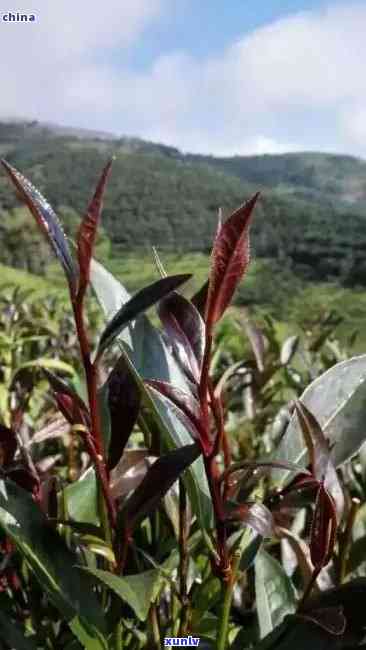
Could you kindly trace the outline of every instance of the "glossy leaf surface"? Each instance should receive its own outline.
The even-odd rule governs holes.
[[[94,468],[89,467],[79,479],[79,480],[68,485],[64,490],[68,515],[73,521],[94,524],[99,524],[99,519],[97,503],[97,486]]]
[[[164,297],[190,279],[191,275],[187,274],[182,274],[161,279],[146,287],[137,292],[130,300],[123,305],[107,325],[100,339],[98,353],[99,355],[108,347],[109,347],[121,332],[129,323]]]
[[[108,454],[108,465],[110,469],[116,466],[122,455],[126,445],[137,419],[139,413],[141,401],[141,393],[136,383],[132,378],[123,355],[122,355],[115,366],[108,379],[108,403],[110,415],[110,419],[111,433]]]
[[[261,639],[278,627],[286,615],[294,613],[296,608],[296,600],[294,587],[279,562],[265,551],[261,551],[257,556],[255,562],[255,586],[257,605],[257,610]]]
[[[173,346],[176,355],[181,362],[188,374],[192,376],[194,380],[199,381],[203,360],[205,341],[205,324],[200,314],[194,305],[175,291],[166,298],[159,302],[158,313],[167,334]]]
[[[242,206],[231,215],[219,230],[215,239],[212,254],[208,296],[206,306],[206,321],[209,327],[215,324],[221,317],[230,303],[236,288],[248,266],[250,257],[249,244],[249,226],[253,210],[259,195],[257,193],[253,198]]]
[[[92,258],[99,221],[102,208],[102,203],[106,185],[111,169],[112,161],[109,161],[103,170],[95,191],[94,195],[88,207],[80,226],[77,238],[77,247],[79,266],[79,295],[83,294],[89,282],[91,258]]]
[[[43,370],[54,392],[60,410],[67,421],[73,425],[76,424],[84,424],[89,427],[90,419],[89,412],[87,406],[78,394],[64,381],[46,369]]]
[[[315,417],[322,429],[331,447],[331,457],[336,467],[341,465],[356,453],[366,439],[366,433],[364,425],[366,417],[366,354],[337,364],[331,368],[309,385],[299,399]],[[287,460],[305,467],[308,461],[307,451],[297,414],[294,414],[275,453],[275,457],[280,460]],[[276,482],[283,481],[288,473],[275,471],[274,478]]]
[[[0,526],[7,533],[35,574],[42,587],[68,622],[76,617],[80,627],[92,631],[97,643],[96,648],[105,650],[106,646],[101,633],[104,629],[104,618],[102,609],[92,588],[92,583],[89,577],[80,573],[77,569],[73,568],[77,562],[77,556],[68,549],[60,536],[48,523],[45,517],[29,495],[11,481],[6,480],[0,482]]]
[[[144,406],[148,408],[165,443],[170,448],[179,447],[193,443],[189,424],[181,421],[176,413],[172,411],[170,402],[162,396],[155,392],[154,398],[142,379],[157,379],[166,381],[187,391],[187,383],[161,337],[145,315],[142,315],[128,325],[119,336],[118,341],[122,344],[131,375],[140,389]],[[198,458],[188,470],[185,475],[185,480],[194,513],[197,515],[200,525],[206,532],[211,528],[213,519],[212,505],[202,457]],[[93,287],[97,295],[98,300],[107,316],[111,319],[123,303],[128,301],[130,296],[123,286],[100,264],[93,260],[91,270]]]
[[[49,242],[53,250],[63,266],[72,293],[75,294],[77,283],[77,274],[66,236],[59,220],[51,206],[38,190],[32,184],[32,183],[6,161],[2,160],[1,162],[9,177],[13,183],[23,201],[29,209],[44,234]]]
[[[337,526],[337,522],[334,502],[333,501],[322,485],[320,485],[316,500],[312,523],[310,546],[310,552],[311,560],[315,568],[321,568],[329,562],[332,554],[335,541],[335,537]]]
[[[124,504],[120,514],[120,519],[123,527],[130,531],[132,531],[136,524],[154,509],[160,502],[163,497],[173,484],[181,475],[198,457],[200,452],[196,444],[192,444],[169,452],[156,460],[154,464],[150,467],[141,483],[127,500]]]
[[[154,569],[137,574],[121,577],[102,570],[87,568],[89,569],[83,569],[106,585],[124,601],[131,607],[140,621],[145,621],[152,603],[156,600],[157,596],[162,585],[162,575],[159,569]]]
[[[344,500],[343,491],[332,460],[328,441],[325,437],[322,429],[314,416],[300,400],[295,403],[296,411],[308,451],[311,468],[314,479],[324,484],[327,492],[333,497],[337,510],[339,520],[343,514],[344,504]]]

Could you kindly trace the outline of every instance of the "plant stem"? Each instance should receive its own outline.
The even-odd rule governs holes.
[[[202,415],[202,423],[205,429],[209,432],[209,420],[208,397],[209,374],[211,353],[212,345],[212,336],[208,331],[206,334],[206,340],[205,347],[199,391],[199,395],[201,407]]]
[[[304,606],[312,591],[314,585],[322,569],[322,567],[318,567],[314,569],[314,570],[310,580],[298,605],[298,610],[296,611],[301,612]]]
[[[114,634],[114,650],[123,650],[123,628],[122,621],[119,621],[116,626],[116,628]]]
[[[150,607],[149,614],[149,620],[151,631],[151,636],[154,648],[157,650],[159,650],[161,644],[161,640],[158,620],[157,613],[157,609],[155,603]]]
[[[122,544],[118,546],[117,561],[117,572],[120,576],[123,574],[127,558],[130,542],[130,536],[129,532],[125,530],[122,534]]]
[[[217,539],[217,552],[221,562],[217,568],[220,573],[221,577],[225,582],[227,579],[228,572],[230,569],[230,562],[226,542],[226,528],[224,519],[225,515],[222,500],[218,473],[217,462],[213,453],[211,456],[204,458],[205,469],[210,491],[215,519]]]
[[[241,552],[235,552],[232,559],[230,579],[225,583],[223,583],[223,602],[217,638],[216,650],[226,650],[230,615],[231,604],[236,577],[240,561]]]
[[[179,481],[179,532],[180,554],[179,576],[180,580],[180,597],[182,604],[178,636],[185,636],[187,632],[189,617],[189,602],[187,588],[187,580],[189,560],[188,547],[189,525],[187,514],[187,505],[185,488],[182,478]]]
[[[228,469],[231,463],[231,452],[226,433],[224,423],[224,414],[222,402],[221,398],[217,398],[215,394],[214,387],[211,380],[209,379],[208,385],[211,401],[212,408],[214,416],[218,434],[216,447],[217,447],[218,452],[221,446],[223,452],[225,469]]]
[[[349,550],[352,542],[352,531],[354,523],[358,510],[360,506],[360,500],[356,498],[352,498],[350,510],[345,529],[341,539],[341,543],[339,563],[339,581],[341,585],[344,582],[347,574],[347,563],[349,554]]]
[[[108,512],[110,525],[112,530],[116,527],[116,510],[114,501],[109,488],[109,477],[105,461],[101,428],[97,391],[97,365],[91,363],[90,352],[90,346],[85,327],[83,313],[83,300],[77,300],[73,302],[74,316],[87,385],[88,396],[91,424],[91,435],[93,444],[90,450],[97,475],[100,481]],[[95,453],[91,452],[94,447]]]

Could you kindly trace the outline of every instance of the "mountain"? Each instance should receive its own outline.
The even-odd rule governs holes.
[[[308,153],[221,158],[183,154],[176,148],[132,138],[68,128],[35,122],[9,121],[0,122],[0,154],[30,178],[61,215],[69,232],[73,231],[90,197],[101,169],[111,154],[116,156],[105,202],[103,222],[106,237],[110,239],[114,258],[125,250],[135,250],[155,245],[162,249],[177,251],[209,251],[216,225],[218,208],[223,207],[225,212],[236,207],[256,191],[261,190],[261,199],[256,211],[252,232],[252,245],[255,256],[274,259],[279,269],[286,268],[309,280],[336,280],[350,286],[366,284],[366,264],[364,260],[366,248],[366,162],[349,156]],[[0,262],[25,267],[37,272],[45,271],[31,234],[31,227],[26,228],[22,209],[5,175],[0,175]]]
[[[188,156],[193,161],[202,163],[251,183],[270,188],[274,187],[284,194],[292,195],[315,201],[341,201],[348,204],[366,208],[366,161],[350,156],[329,154],[313,152],[301,152],[275,155],[241,156],[225,158],[216,158],[209,156]]]

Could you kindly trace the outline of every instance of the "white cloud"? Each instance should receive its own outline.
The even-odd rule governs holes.
[[[75,125],[132,134],[178,146],[184,150],[212,152],[217,154],[279,152],[300,149],[317,149],[348,152],[366,156],[366,40],[364,34],[366,7],[364,3],[337,5],[324,10],[302,12],[277,21],[244,36],[227,49],[199,61],[185,52],[174,52],[158,57],[144,73],[134,73],[125,66],[124,53],[162,9],[163,0],[110,0],[103,14],[98,8],[93,15],[90,3],[66,0],[39,11],[39,27],[21,25],[24,41],[10,42],[9,32],[0,23],[2,51],[4,33],[12,60],[11,66],[1,56],[0,65],[3,93],[1,112],[33,115]],[[119,66],[109,64],[111,49],[120,53]]]
[[[45,119],[60,119],[64,122],[72,116],[78,117],[81,109],[92,113],[98,110],[98,102],[105,97],[93,96],[93,87],[89,84],[96,82],[99,86],[104,74],[103,63],[115,48],[122,58],[125,51],[140,35],[148,24],[159,16],[163,0],[109,0],[103,4],[87,0],[62,0],[58,2],[41,3],[30,0],[23,0],[22,12],[36,14],[36,21],[31,23],[0,22],[0,68],[2,95],[0,111],[2,115],[14,115],[38,117]],[[6,12],[0,9],[0,17]]]
[[[365,145],[366,141],[366,97],[363,98],[365,102],[363,106],[354,106],[352,111],[348,111],[346,110],[340,114],[340,118],[339,120],[341,129],[344,136],[353,146],[359,146],[359,144]]]

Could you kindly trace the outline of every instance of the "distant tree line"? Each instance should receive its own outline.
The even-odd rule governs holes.
[[[277,268],[286,270],[308,280],[317,281],[335,280],[347,286],[366,285],[366,216],[359,207],[330,200],[326,180],[320,180],[319,164],[313,171],[317,178],[312,191],[303,189],[311,182],[311,172],[302,173],[296,157],[286,157],[274,167],[273,157],[253,158],[251,171],[245,159],[228,159],[219,167],[218,159],[182,156],[175,150],[159,146],[123,141],[84,140],[68,137],[57,137],[42,129],[21,132],[14,126],[0,125],[0,148],[4,156],[34,182],[60,214],[68,233],[74,233],[102,167],[110,155],[117,154],[105,202],[102,243],[104,251],[115,257],[122,249],[133,250],[157,245],[161,249],[176,251],[209,251],[220,206],[226,214],[258,190],[262,190],[262,197],[255,214],[252,230],[252,252],[256,257],[276,260]],[[41,250],[31,221],[15,196],[4,175],[0,175],[0,262],[40,273],[44,272],[49,260],[47,248]],[[295,184],[292,192],[285,191],[278,184],[284,179]],[[349,163],[339,158],[340,169]],[[334,183],[334,165],[330,176]],[[323,164],[323,174],[329,168]]]

